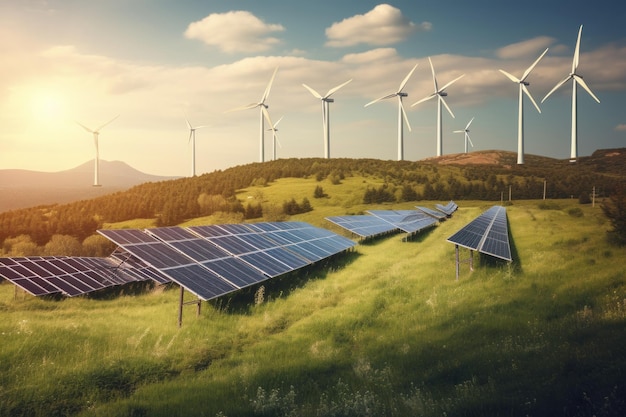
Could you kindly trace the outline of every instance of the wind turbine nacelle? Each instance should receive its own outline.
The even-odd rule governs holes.
[[[529,82],[523,81],[520,83],[526,86],[528,86],[531,84]]]
[[[446,92],[440,92],[439,95],[443,97],[449,96],[448,95],[448,93]]]
[[[400,97],[407,97],[408,95],[408,93],[403,92],[399,92],[398,95]]]
[[[333,103],[334,101],[335,100],[331,98],[327,98],[323,100],[329,103]]]

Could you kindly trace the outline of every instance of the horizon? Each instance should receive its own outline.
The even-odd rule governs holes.
[[[550,49],[529,76],[529,90],[542,111],[540,115],[525,96],[525,154],[567,160],[570,151],[571,85],[569,81],[541,104],[542,98],[570,72],[579,26],[583,25],[578,71],[601,103],[596,103],[582,87],[578,89],[578,156],[589,156],[594,150],[626,147],[626,31],[623,27],[626,5],[589,6],[580,1],[545,5],[535,0],[514,14],[506,5],[456,2],[445,10],[434,4],[416,5],[409,1],[334,3],[333,11],[325,14],[325,2],[299,4],[296,12],[290,2],[273,0],[260,4],[220,0],[207,5],[192,1],[174,5],[165,0],[134,4],[119,0],[102,4],[31,0],[0,5],[0,49],[7,58],[0,68],[0,122],[0,168],[58,173],[94,160],[93,137],[76,123],[95,129],[120,114],[99,133],[100,160],[121,161],[149,175],[189,177],[191,152],[186,117],[193,126],[208,125],[196,134],[196,173],[200,174],[259,161],[259,110],[227,111],[260,100],[274,70],[278,68],[267,102],[273,122],[284,116],[278,130],[278,158],[316,158],[325,156],[319,102],[302,86],[303,82],[322,94],[350,79],[354,80],[334,93],[330,105],[330,158],[397,159],[397,101],[393,99],[363,107],[376,98],[395,92],[411,68],[419,64],[405,88],[404,106],[413,131],[404,126],[404,160],[417,161],[436,156],[436,104],[434,100],[410,106],[433,92],[433,83],[428,57],[432,59],[439,86],[466,75],[447,89],[446,101],[456,118],[443,109],[443,155],[463,153],[463,136],[452,132],[463,129],[473,116],[470,135],[475,150],[517,151],[517,87],[497,70],[503,69],[518,78],[546,48]],[[271,131],[265,131],[265,161],[272,160]]]

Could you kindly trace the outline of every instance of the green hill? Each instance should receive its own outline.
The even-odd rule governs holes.
[[[62,300],[41,300],[19,293],[11,284],[0,283],[0,416],[444,416],[621,416],[626,414],[624,375],[626,368],[626,275],[626,248],[611,246],[605,237],[610,225],[598,205],[580,204],[578,198],[540,200],[545,179],[554,186],[573,187],[581,181],[620,183],[624,174],[598,161],[612,156],[598,156],[599,160],[575,163],[527,158],[528,164],[521,168],[499,159],[497,163],[425,161],[419,163],[364,160],[288,160],[245,166],[192,179],[146,185],[108,198],[109,203],[136,202],[144,191],[172,196],[196,193],[193,201],[219,205],[239,203],[245,210],[216,210],[201,217],[186,216],[178,224],[279,219],[301,220],[336,231],[324,216],[363,212],[371,208],[407,208],[447,201],[454,190],[483,189],[494,180],[492,201],[455,197],[460,207],[453,217],[409,242],[402,242],[402,235],[392,235],[359,245],[356,251],[204,305],[198,318],[192,306],[185,309],[183,328],[177,328],[178,291],[168,288],[127,288],[121,293]],[[482,256],[472,273],[464,263],[459,281],[455,281],[454,246],[444,240],[499,200],[509,186],[514,187],[512,204],[506,206],[515,261],[510,265]],[[97,217],[104,227],[148,227],[163,221],[154,205],[142,215],[127,219],[107,217],[103,206]],[[288,217],[283,211],[284,201],[309,199],[313,210]],[[262,205],[263,217],[244,220],[246,205]],[[373,197],[392,196],[394,201],[363,203],[368,189]],[[404,200],[409,185],[420,200]],[[39,208],[49,220],[58,207]],[[81,202],[84,212],[105,203]],[[523,190],[534,193],[535,200],[520,200]],[[156,204],[157,196],[143,194],[145,203]],[[325,197],[313,198],[317,186],[322,187]],[[440,193],[441,198],[424,198],[424,192]]]

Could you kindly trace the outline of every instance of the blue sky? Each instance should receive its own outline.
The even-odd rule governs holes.
[[[419,65],[406,85],[404,104],[413,131],[404,130],[405,160],[422,160],[436,155],[436,100],[410,106],[434,90],[428,57],[434,64],[440,86],[465,73],[464,77],[447,89],[446,101],[456,117],[443,113],[443,154],[463,152],[463,136],[455,133],[474,117],[470,134],[476,150],[517,150],[518,87],[497,71],[502,68],[519,78],[546,48],[550,49],[528,77],[530,91],[542,110],[540,115],[525,97],[525,153],[567,159],[570,152],[571,84],[565,85],[541,104],[541,99],[570,72],[579,25],[583,24],[579,72],[602,103],[598,104],[579,86],[578,100],[579,155],[588,155],[600,148],[626,147],[626,6],[612,2],[552,1],[503,2],[479,1],[330,1],[300,2],[272,0],[263,1],[113,0],[105,2],[77,0],[10,0],[0,3],[0,137],[0,169],[16,168],[49,171],[69,169],[95,157],[92,138],[75,121],[94,128],[120,115],[100,132],[100,159],[121,160],[144,172],[165,175],[189,175],[191,153],[185,116],[194,125],[208,125],[197,131],[196,161],[198,173],[259,161],[259,109],[231,112],[227,110],[259,101],[275,68],[279,68],[267,101],[271,118],[280,121],[278,158],[324,156],[320,103],[302,86],[302,82],[323,93],[349,79],[354,80],[333,95],[335,102],[330,104],[331,157],[397,159],[397,107],[395,99],[364,107],[371,100],[393,92],[415,64]],[[271,132],[266,132],[265,160],[272,159]]]

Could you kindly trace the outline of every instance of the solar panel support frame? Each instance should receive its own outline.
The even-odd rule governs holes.
[[[460,270],[460,264],[463,263],[469,263],[469,268],[472,273],[474,270],[473,266],[474,250],[469,249],[469,256],[468,258],[464,260],[460,259],[460,248],[458,244],[455,244],[455,266],[456,280],[458,281],[459,280]]]
[[[195,300],[185,302],[184,299],[185,288],[181,284],[180,287],[179,303],[178,312],[178,327],[181,328],[183,319],[183,306],[188,305],[193,305],[193,304],[197,305],[196,313],[196,317],[199,317],[201,313],[201,309],[202,301],[199,297]]]

